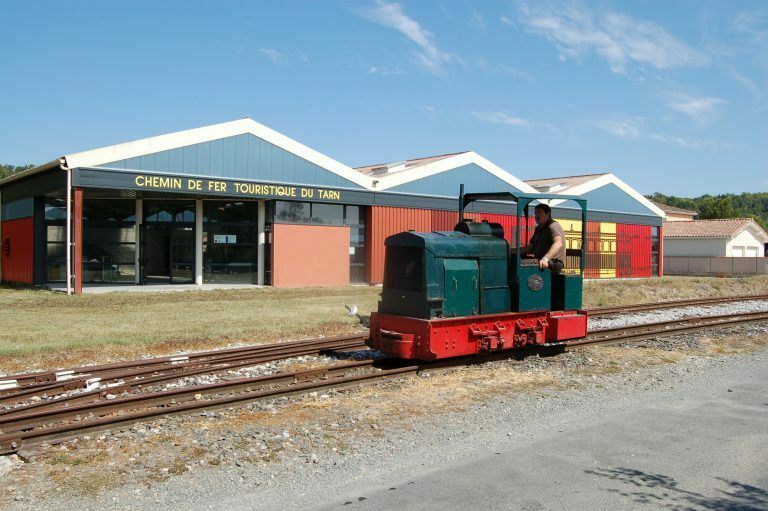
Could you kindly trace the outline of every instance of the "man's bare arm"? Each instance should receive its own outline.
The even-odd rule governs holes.
[[[562,236],[556,235],[553,238],[553,243],[552,245],[546,254],[540,261],[539,265],[541,269],[546,269],[551,259],[563,246],[563,241]]]

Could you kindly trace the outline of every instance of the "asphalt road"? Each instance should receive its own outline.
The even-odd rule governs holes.
[[[618,510],[622,509],[721,510],[768,510],[768,367],[762,366],[704,387],[689,390],[671,400],[643,404],[637,408],[591,419],[545,436],[528,445],[495,452],[478,452],[476,457],[460,464],[422,473],[392,473],[374,486],[350,489],[349,493],[317,503],[316,509],[373,510],[449,510],[488,509],[519,510]]]

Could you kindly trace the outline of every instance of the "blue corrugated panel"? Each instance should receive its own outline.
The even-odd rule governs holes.
[[[656,216],[656,214],[620,188],[614,184],[611,183],[596,189],[581,196],[587,200],[589,210],[608,211],[631,214],[653,215]]]
[[[387,191],[430,195],[437,196],[457,197],[460,183],[465,185],[465,192],[497,192],[504,191],[521,192],[518,189],[475,164],[469,164],[388,189]]]
[[[2,221],[11,220],[33,216],[33,198],[27,198],[11,202],[3,202],[1,211],[0,213]]]
[[[300,184],[363,189],[363,187],[308,161],[250,134],[244,134],[166,151],[144,155],[130,159],[104,163],[98,166],[131,170],[143,170],[195,175],[295,183]]]

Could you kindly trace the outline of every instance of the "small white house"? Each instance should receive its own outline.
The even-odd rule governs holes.
[[[663,252],[665,256],[698,256],[721,257],[764,257],[765,243],[768,243],[768,234],[753,220],[749,218],[700,220],[677,222],[665,222],[663,230]]]

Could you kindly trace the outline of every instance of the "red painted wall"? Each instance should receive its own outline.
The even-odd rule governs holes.
[[[350,235],[349,226],[328,226],[275,223],[273,227],[272,242],[272,286],[279,287],[344,286],[349,285],[350,259],[349,253]]]
[[[33,217],[3,221],[0,227],[0,238],[4,244],[10,240],[10,254],[7,255],[4,249],[1,258],[2,269],[2,281],[29,284],[33,284]]]
[[[390,235],[409,230],[424,232],[453,229],[458,219],[458,213],[454,211],[439,211],[408,208],[373,206],[368,209],[366,233],[366,257],[367,281],[371,284],[379,284],[383,282],[384,261],[384,240]],[[651,227],[631,224],[617,224],[616,240],[617,244],[617,277],[651,277]],[[587,221],[587,257],[585,263],[585,278],[599,278],[602,256],[600,252],[601,239],[600,222]],[[516,228],[516,216],[467,211],[464,217],[478,221],[484,220],[501,224],[508,242],[514,247],[514,235]],[[525,243],[533,232],[535,222],[532,216],[529,220],[530,229],[526,237],[525,230],[520,235]]]
[[[617,228],[617,277],[622,278],[651,277],[652,270],[651,251],[652,246],[651,237],[652,226],[618,223]]]
[[[452,211],[376,206],[368,207],[366,222],[366,265],[367,283],[372,284],[379,284],[383,282],[385,248],[383,243],[387,237],[408,230],[424,232],[453,230],[458,220],[458,211]],[[485,220],[501,224],[504,228],[505,238],[513,245],[514,241],[511,237],[515,231],[516,221],[516,216],[466,211],[465,218],[479,221]],[[531,235],[534,223],[534,219],[530,217]]]

